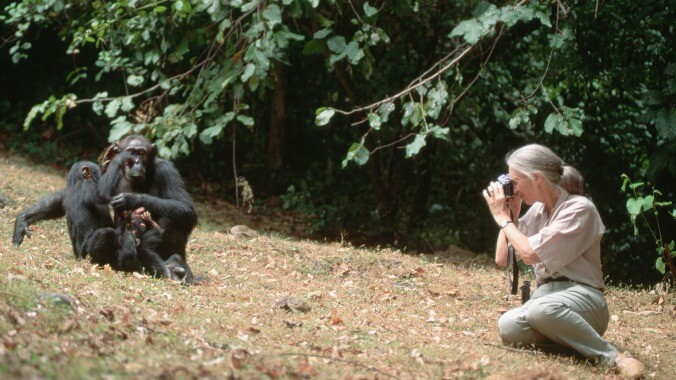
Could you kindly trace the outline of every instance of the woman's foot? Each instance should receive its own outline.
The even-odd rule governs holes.
[[[622,378],[629,379],[642,379],[644,370],[644,365],[640,361],[618,351],[615,361],[620,375]]]

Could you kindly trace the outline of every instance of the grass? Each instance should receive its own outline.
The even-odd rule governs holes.
[[[0,378],[112,379],[175,378],[462,379],[611,379],[617,376],[614,369],[597,366],[579,358],[503,347],[497,335],[496,322],[501,313],[520,304],[519,300],[506,297],[504,274],[487,255],[476,255],[454,247],[433,256],[284,237],[284,231],[271,232],[264,219],[246,216],[230,206],[216,203],[198,203],[200,224],[191,237],[188,259],[195,273],[205,277],[205,283],[190,287],[137,274],[119,273],[74,259],[64,220],[41,222],[34,226],[34,236],[17,248],[11,244],[15,216],[43,196],[64,186],[65,173],[30,165],[23,159],[0,154],[0,193],[11,200],[0,212],[0,338]],[[629,351],[647,365],[647,378],[676,379],[676,311],[673,292],[612,288],[606,293],[613,317],[605,337],[620,349]],[[262,233],[249,240],[229,233],[233,224],[247,224]],[[308,311],[280,308],[278,300],[288,296],[308,305]]]

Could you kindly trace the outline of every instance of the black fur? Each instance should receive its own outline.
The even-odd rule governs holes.
[[[19,214],[16,219],[13,240],[14,245],[21,245],[25,236],[31,237],[29,226],[41,220],[55,219],[65,215],[69,234],[74,254],[77,259],[85,258],[89,255],[92,262],[101,265],[109,264],[115,269],[120,269],[119,263],[113,260],[116,251],[123,251],[130,248],[120,246],[119,239],[120,233],[113,228],[113,221],[108,211],[108,206],[100,201],[97,192],[97,184],[100,178],[100,169],[94,162],[82,161],[73,164],[68,175],[66,189],[49,195],[41,200],[35,205]]]
[[[100,202],[97,193],[97,186],[100,176],[99,166],[91,162],[81,161],[74,164],[69,172],[67,186],[64,192],[63,202],[69,234],[75,255],[77,259],[86,258],[90,253],[92,262],[103,265],[110,263],[112,252],[115,248],[115,242],[116,232],[113,228],[113,223],[106,204]]]
[[[35,205],[22,212],[16,218],[13,239],[13,244],[17,246],[21,245],[25,237],[31,238],[30,225],[42,220],[56,219],[65,216],[65,210],[63,206],[64,192],[60,191],[49,195],[42,199]]]
[[[135,210],[141,207],[148,211],[163,231],[162,233],[151,232],[145,233],[142,243],[149,252],[156,252],[165,261],[175,254],[179,254],[185,273],[185,282],[189,284],[193,283],[193,275],[186,261],[186,247],[188,238],[197,222],[197,215],[190,195],[187,191],[179,173],[171,162],[156,157],[156,147],[143,137],[138,135],[132,135],[117,143],[114,150],[119,152],[110,160],[105,163],[107,168],[99,183],[99,193],[103,199],[110,199],[110,205],[117,211],[116,215],[124,211]],[[120,222],[116,216],[116,223]]]

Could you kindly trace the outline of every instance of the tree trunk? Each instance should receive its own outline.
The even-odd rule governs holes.
[[[283,64],[277,63],[274,70],[277,82],[271,98],[271,108],[269,122],[269,136],[267,148],[267,155],[266,159],[269,170],[277,170],[281,168],[283,164],[283,154],[285,135],[285,102],[286,84],[285,77],[286,71]]]
[[[409,232],[414,228],[419,225],[422,220],[427,217],[428,213],[427,205],[431,189],[431,183],[432,175],[431,171],[432,165],[432,158],[436,150],[436,143],[433,138],[428,138],[428,145],[417,155],[418,167],[417,186],[411,207],[410,215],[407,229]]]

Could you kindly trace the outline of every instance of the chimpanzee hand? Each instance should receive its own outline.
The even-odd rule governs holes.
[[[21,245],[23,241],[25,236],[29,238],[31,237],[31,233],[29,227],[30,226],[23,215],[18,215],[15,221],[15,227],[13,239],[13,244],[17,246]]]
[[[163,263],[160,261],[161,262],[156,262],[151,265],[147,270],[150,274],[156,277],[163,278],[173,278],[168,267]]]
[[[181,281],[186,277],[187,272],[185,268],[185,262],[181,256],[177,254],[173,254],[165,263],[171,273],[172,280]]]
[[[105,173],[111,161],[116,155],[120,153],[120,149],[118,143],[116,142],[108,146],[100,158],[101,166],[101,174]]]
[[[111,198],[110,205],[116,210],[130,210],[138,208],[140,205],[140,201],[141,195],[134,193],[121,193]]]

